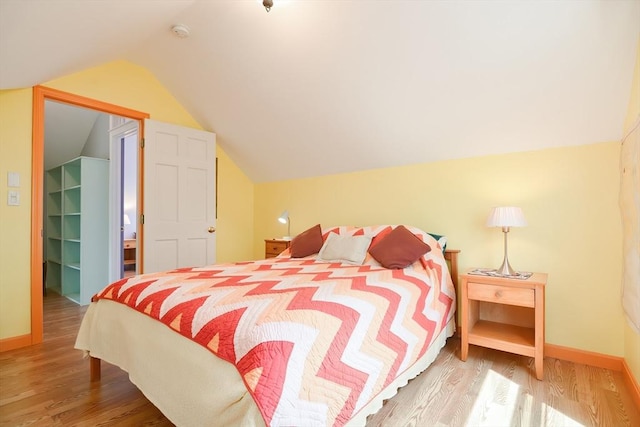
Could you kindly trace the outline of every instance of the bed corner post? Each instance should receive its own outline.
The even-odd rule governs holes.
[[[449,261],[450,271],[451,277],[457,292],[458,284],[458,255],[460,252],[460,250],[452,250],[450,249],[445,251],[445,260]]]
[[[101,377],[101,359],[96,358],[92,356],[90,356],[90,381],[93,382],[100,381]]]

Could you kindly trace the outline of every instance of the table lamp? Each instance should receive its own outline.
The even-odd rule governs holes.
[[[527,223],[521,208],[517,207],[495,207],[491,210],[485,226],[492,227],[501,227],[504,234],[504,259],[502,265],[494,271],[500,275],[505,276],[515,276],[519,273],[513,269],[509,264],[507,246],[507,235],[510,230],[510,227],[517,227],[526,226]]]
[[[286,210],[282,212],[282,214],[278,217],[278,221],[283,224],[287,224],[287,235],[283,237],[283,240],[291,240],[290,227],[290,219],[289,215],[288,210]]]

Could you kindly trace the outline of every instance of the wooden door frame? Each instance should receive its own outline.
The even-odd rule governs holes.
[[[31,202],[31,327],[30,341],[31,345],[42,342],[43,338],[43,210],[44,164],[44,123],[45,101],[50,100],[99,111],[105,113],[129,118],[139,121],[139,138],[144,138],[144,119],[150,118],[149,114],[131,109],[39,85],[33,87],[32,125]],[[139,153],[139,165],[138,176],[139,188],[143,189],[142,176],[142,153]],[[140,204],[143,200],[140,193],[138,197]],[[143,205],[139,204],[139,211],[142,212]],[[144,238],[141,231],[139,239]]]

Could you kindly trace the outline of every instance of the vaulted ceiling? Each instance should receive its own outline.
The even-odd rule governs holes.
[[[0,0],[0,89],[32,86],[114,60],[124,59],[148,68],[205,129],[215,132],[223,149],[254,182],[262,182],[466,157],[620,140],[629,98],[640,31],[640,0],[525,1],[277,0],[268,14],[257,0],[29,0]],[[170,30],[174,24],[185,24],[190,30],[189,38],[179,38]]]

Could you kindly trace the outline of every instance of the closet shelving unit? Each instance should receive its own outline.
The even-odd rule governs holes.
[[[46,221],[47,287],[82,305],[88,304],[94,294],[108,284],[108,160],[85,157],[78,157],[46,172]]]

